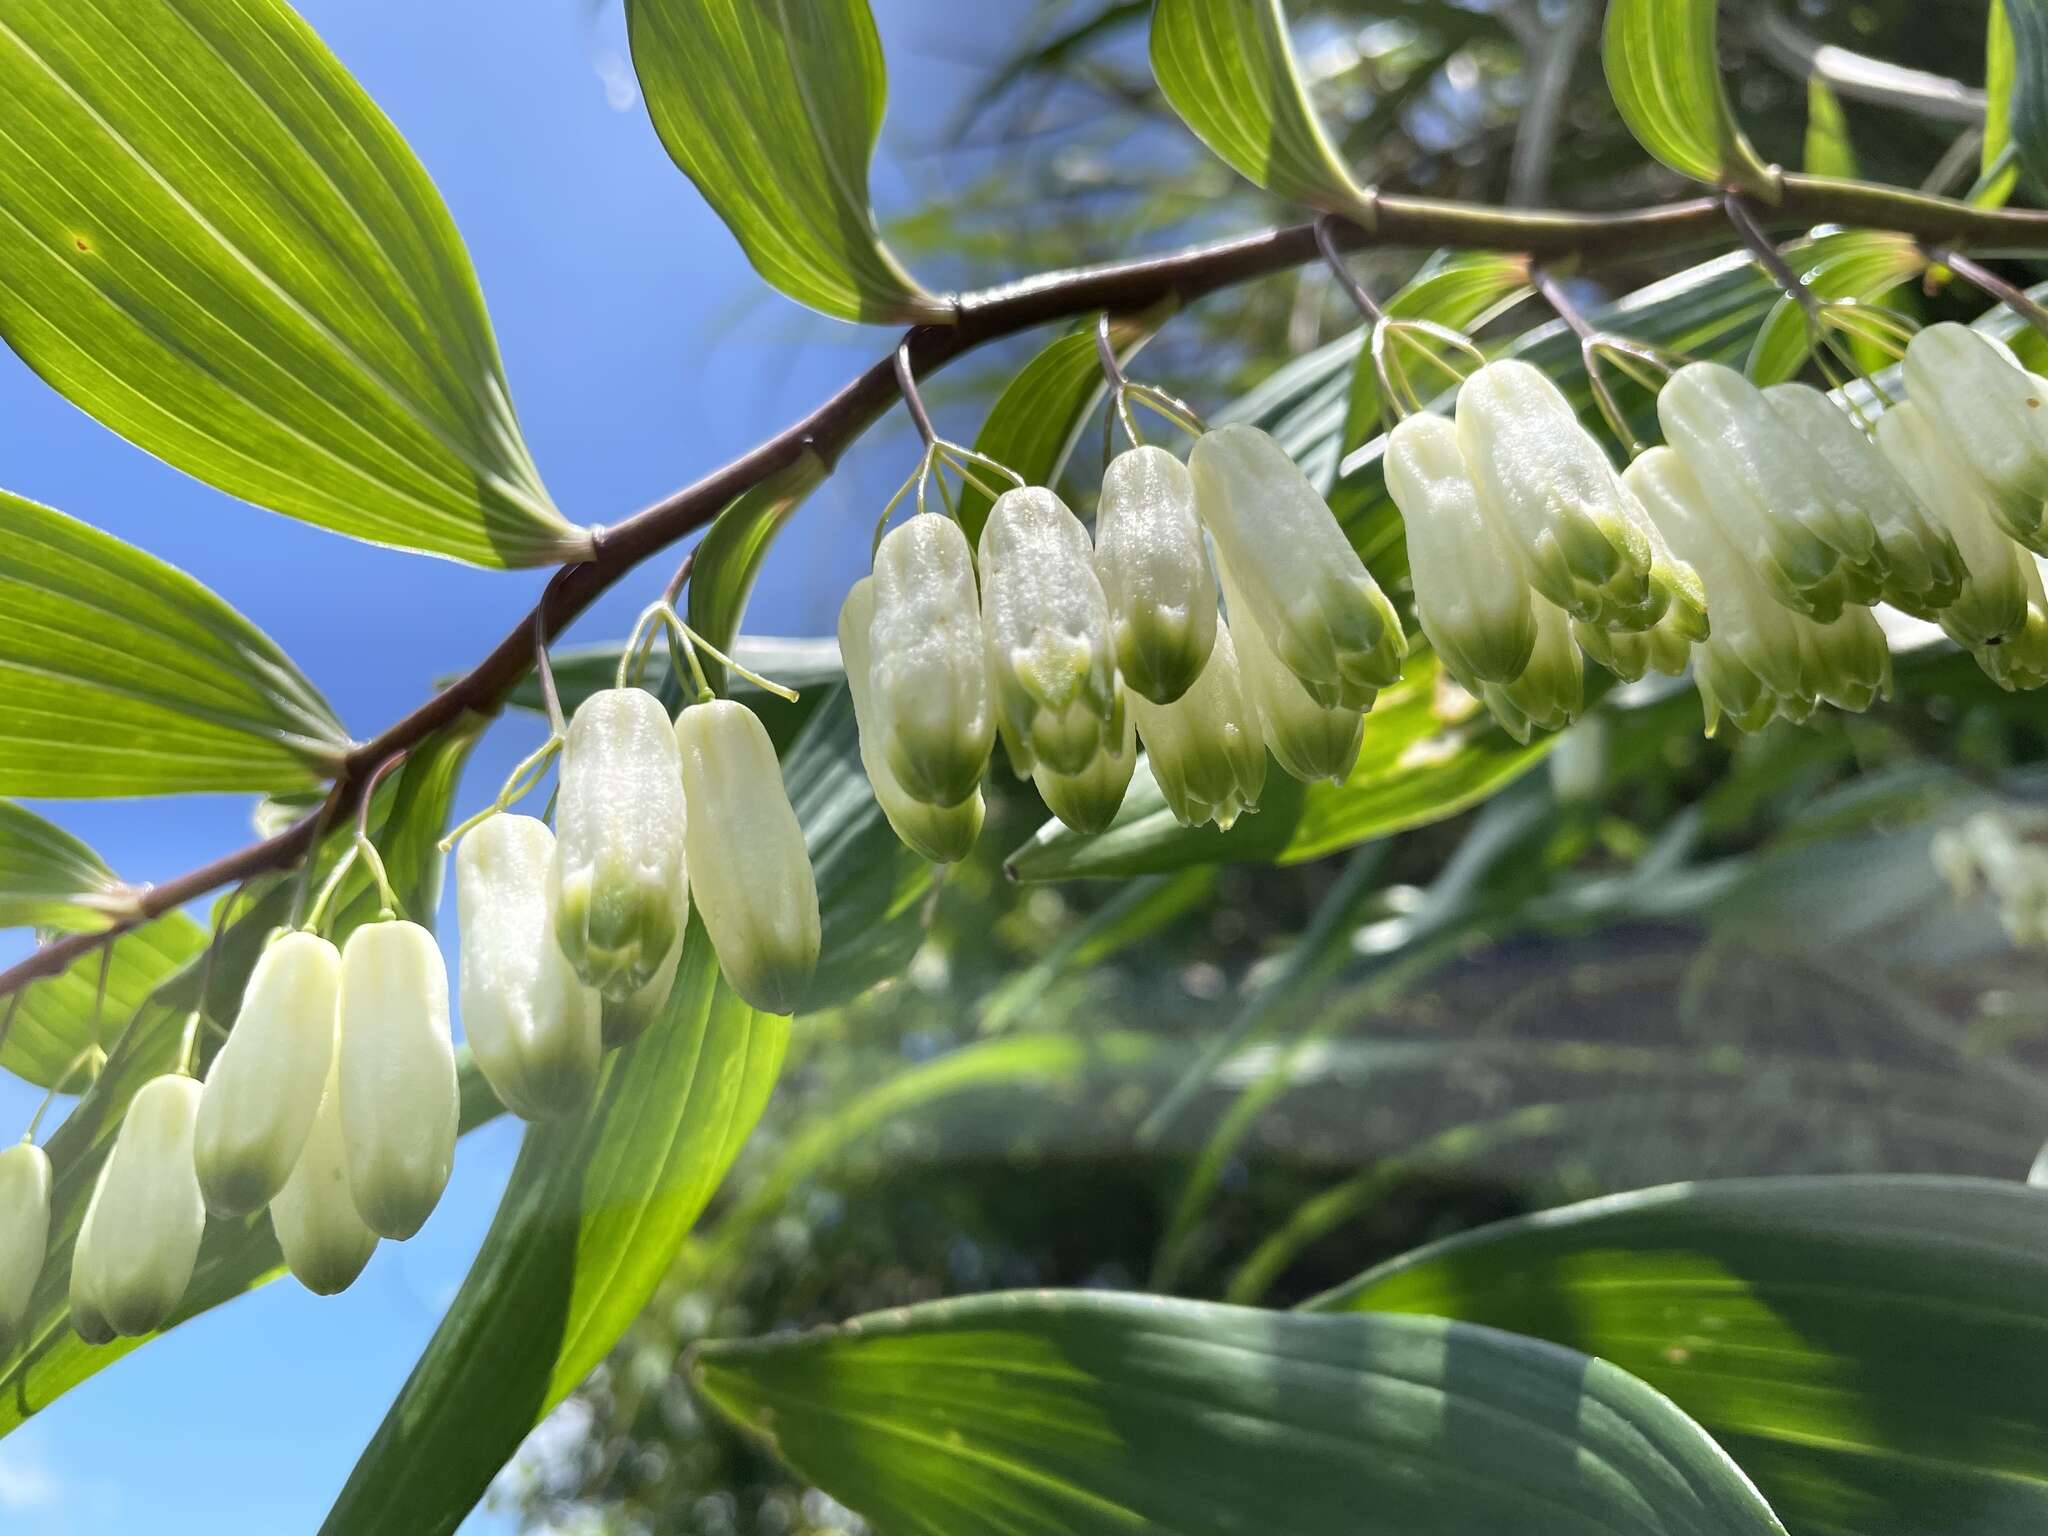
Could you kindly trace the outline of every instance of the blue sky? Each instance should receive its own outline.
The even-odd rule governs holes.
[[[528,438],[557,502],[577,522],[611,522],[732,456],[802,411],[883,349],[885,337],[814,316],[768,291],[660,147],[616,60],[622,30],[609,15],[592,24],[584,0],[297,0],[301,10],[405,134],[446,197],[480,274]],[[283,1282],[192,1323],[70,1393],[0,1445],[0,1528],[15,1536],[314,1530],[450,1298],[488,1224],[519,1129],[501,1122],[464,1141],[447,1199],[419,1237],[384,1249],[349,1294],[322,1302]],[[418,701],[433,677],[476,660],[537,595],[542,574],[487,573],[356,544],[222,497],[106,433],[0,351],[0,485],[92,521],[180,565],[244,610],[320,684],[354,734],[365,737]],[[829,633],[880,496],[901,476],[910,441],[895,421],[850,458],[772,555],[748,620],[758,633]],[[882,206],[904,206],[932,173],[918,154],[977,75],[944,24],[958,9],[926,0],[876,0],[895,90],[876,188]],[[39,806],[85,837],[128,879],[162,879],[248,839],[248,801],[237,796]],[[617,635],[668,576],[666,562],[650,565],[581,621],[571,640]],[[508,721],[473,759],[463,805],[477,805],[537,737],[529,722]],[[40,1093],[0,1079],[0,1135],[26,1122]],[[3,935],[0,960],[19,952],[19,935]]]

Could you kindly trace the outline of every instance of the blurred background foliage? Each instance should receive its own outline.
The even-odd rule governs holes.
[[[2037,705],[1997,691],[1964,656],[1903,635],[1896,698],[1866,714],[1705,741],[1691,690],[1660,682],[1617,690],[1536,769],[1471,813],[1304,866],[1203,866],[1126,882],[1014,883],[1001,866],[1045,819],[1034,794],[1000,774],[982,847],[927,899],[927,937],[903,976],[834,1011],[803,1017],[769,1114],[653,1305],[588,1385],[538,1431],[493,1494],[532,1530],[781,1536],[861,1525],[693,1403],[679,1361],[693,1340],[813,1325],[881,1307],[1000,1287],[1105,1285],[1284,1306],[1450,1230],[1588,1195],[1698,1176],[1888,1170],[2023,1175],[2048,1129],[2048,973],[2007,941],[1992,907],[1952,896],[1927,857],[1933,833],[1990,807],[2026,820],[2048,795],[2048,744]],[[923,188],[923,205],[892,221],[889,238],[937,288],[1166,248],[1297,216],[1237,180],[1180,129],[1145,67],[1143,0],[1015,0],[973,9],[935,5],[918,44],[983,63],[987,82],[937,142],[894,146]],[[1606,208],[1689,194],[1636,148],[1602,87],[1596,0],[1289,0],[1298,48],[1318,105],[1363,183],[1478,201]],[[1765,159],[1800,164],[1813,66],[1834,84],[1865,177],[1960,193],[1977,174],[1984,0],[1735,0],[1722,8],[1727,69],[1744,123]],[[1137,370],[1216,413],[1290,361],[1356,331],[1356,315],[1313,266],[1207,300],[1164,329]],[[1008,349],[944,375],[933,397],[985,407],[1029,352]],[[1383,294],[1411,276],[1423,252],[1362,254],[1356,270]],[[1931,319],[1980,313],[1971,294],[1911,289],[1903,300]],[[1670,266],[1601,269],[1591,303],[1667,275]],[[1099,458],[1085,434],[1069,489],[1084,507]],[[1550,318],[1525,304],[1488,332],[1506,337]],[[917,54],[895,50],[895,91],[916,91]]]

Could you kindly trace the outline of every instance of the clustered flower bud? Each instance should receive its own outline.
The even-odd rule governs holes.
[[[1946,322],[1929,326],[1913,337],[1906,350],[1904,371],[1908,396],[1942,424],[1946,441],[1987,498],[1998,523],[2008,535],[2035,553],[2048,553],[2048,383],[2022,369],[2010,353],[1964,325]]]
[[[1267,755],[1258,717],[1249,700],[1241,676],[1236,648],[1227,624],[1219,619],[1214,626],[1212,648],[1198,679],[1178,698],[1162,705],[1134,692],[1129,701],[1137,733],[1144,741],[1152,771],[1171,812],[1183,826],[1197,826],[1210,822],[1227,831],[1244,811],[1256,807],[1265,783]]]
[[[330,1070],[307,1140],[292,1173],[270,1205],[273,1228],[290,1272],[308,1289],[319,1295],[337,1294],[353,1283],[373,1254],[380,1240],[359,1215],[349,1187],[348,1159],[342,1124],[338,1054]]]
[[[992,747],[995,724],[984,652],[983,624],[972,554],[958,525],[939,514],[921,513],[890,532],[880,542],[874,563],[869,686],[880,731],[880,756],[903,791],[915,800],[938,806],[956,806],[977,792]]]
[[[154,1332],[170,1320],[189,1283],[207,1217],[193,1161],[193,1141],[202,1085],[188,1077],[169,1073],[146,1082],[131,1100],[109,1156],[104,1163],[73,1253],[73,1313],[87,1342],[103,1342],[116,1335],[137,1336]]]
[[[338,1044],[341,1128],[351,1197],[366,1226],[381,1236],[403,1241],[418,1231],[440,1198],[451,1172],[459,1115],[459,1096],[451,1038],[446,965],[433,935],[415,922],[394,920],[368,923],[351,933],[343,949]]]
[[[1117,664],[1133,697],[1161,707],[1180,699],[1202,675],[1217,633],[1217,590],[1197,516],[1194,482],[1186,466],[1163,448],[1147,445],[1127,450],[1105,470],[1097,514],[1095,565],[1110,608]]]

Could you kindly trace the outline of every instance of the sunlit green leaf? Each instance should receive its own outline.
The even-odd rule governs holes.
[[[721,512],[694,551],[687,593],[687,620],[697,633],[728,654],[738,634],[746,603],[771,542],[792,513],[824,478],[828,468],[814,454],[804,453],[793,467],[746,491]],[[724,665],[705,655],[700,659],[713,689],[723,692],[727,683]],[[789,680],[767,672],[776,681],[797,686]]]
[[[200,583],[121,540],[48,508],[0,492],[0,690],[0,794],[72,797],[237,789],[278,789],[312,784],[335,764],[348,739],[321,696],[269,639]]]
[[[2048,0],[2003,0],[2003,12],[2011,33],[2013,57],[2008,129],[2020,163],[2034,185],[2048,185]]]
[[[950,306],[922,290],[881,243],[870,206],[869,165],[884,115],[887,71],[867,0],[628,0],[626,8],[633,59],[655,128],[670,154],[726,224],[763,278],[792,298],[841,319],[870,321],[943,320]]]
[[[0,800],[0,927],[39,927],[78,932],[103,927],[129,893],[93,850],[67,832],[11,801]]]
[[[1814,293],[1824,299],[1874,303],[1921,274],[1928,260],[1912,238],[1882,231],[1840,231],[1823,234],[1786,250],[1786,258]],[[1789,294],[1778,299],[1755,337],[1746,367],[1751,377],[1762,385],[1795,377],[1811,352],[1804,312]]]
[[[2012,134],[2012,114],[2016,69],[2014,37],[2005,7],[2006,0],[1991,0],[1986,24],[1985,119],[1978,180],[1969,197],[1977,206],[2001,207],[2009,200],[2018,180],[2017,151]]]
[[[1209,1536],[1243,1532],[1248,1510],[1262,1529],[1412,1536],[1416,1532],[1582,1533],[1591,1530],[1726,1536],[1782,1530],[1735,1464],[1665,1398],[1605,1362],[1490,1330],[1435,1319],[1285,1314],[1113,1292],[1008,1292],[872,1315],[811,1334],[700,1347],[691,1376],[709,1402],[763,1438],[799,1473],[884,1531],[930,1536],[971,1527],[1082,1536],[1150,1530]]]
[[[87,1080],[80,1056],[92,1044],[110,1050],[159,985],[180,970],[205,948],[207,933],[183,913],[171,912],[122,935],[101,951],[85,954],[56,975],[40,979],[15,997],[0,1003],[0,1018],[12,1011],[13,1019],[0,1046],[0,1066],[37,1086],[49,1087],[67,1078],[74,1092],[83,1088]],[[104,996],[100,995],[101,954],[107,959]]]
[[[1807,118],[1804,143],[1803,166],[1807,173],[1852,179],[1858,174],[1857,161],[1841,101],[1818,70],[1809,75]]]
[[[279,0],[14,0],[0,26],[0,297],[0,334],[44,379],[105,424],[188,473],[254,503],[356,537],[497,567],[572,559],[588,542],[556,513],[523,444],[473,270],[437,192],[397,132],[299,17]]]
[[[1157,0],[1149,39],[1153,72],[1166,98],[1186,124],[1212,151],[1250,181],[1281,198],[1351,217],[1370,228],[1375,218],[1370,195],[1356,184],[1306,97],[1280,0]]]
[[[1773,178],[1736,123],[1720,75],[1717,36],[1717,0],[1609,0],[1603,39],[1603,59],[1610,93],[1634,136],[1653,156],[1681,174],[1715,186],[1730,184],[1751,191],[1769,191]]]
[[[1669,1394],[1724,1444],[1796,1533],[1856,1532],[1858,1536],[2007,1536],[2048,1521],[2048,1308],[2048,1192],[1986,1179],[1886,1176],[1733,1180],[1641,1191],[1479,1229],[1394,1260],[1312,1304],[1319,1309],[1433,1314],[1503,1327],[1601,1355]]]

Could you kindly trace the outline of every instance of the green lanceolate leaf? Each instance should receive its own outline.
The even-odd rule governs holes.
[[[1385,302],[1386,314],[1396,318],[1429,321],[1459,332],[1477,328],[1527,290],[1528,264],[1524,258],[1490,253],[1460,253],[1432,263]],[[1341,442],[1347,453],[1383,430],[1386,403],[1378,369],[1369,344],[1358,347]],[[1388,369],[1406,372],[1427,399],[1448,381],[1446,373],[1417,354],[1420,347],[1439,357],[1447,350],[1420,336],[1395,331],[1382,343]],[[1458,363],[1454,356],[1445,365]]]
[[[402,1529],[423,1536],[454,1531],[531,1428],[595,1366],[644,1305],[767,1102],[787,1041],[788,1020],[752,1011],[725,986],[701,923],[694,916],[668,1010],[646,1035],[609,1058],[597,1103],[586,1116],[531,1126],[498,1212],[468,1277],[321,1528],[329,1535]]]
[[[1703,1424],[1751,1476],[1793,1532],[1866,1536],[2004,1536],[2048,1523],[2048,1259],[2048,1194],[2016,1183],[1954,1178],[1887,1176],[1737,1180],[1645,1190],[1477,1230],[1392,1261],[1310,1305],[1318,1309],[1436,1314],[1513,1329],[1608,1358],[1661,1389]]]
[[[1808,102],[1802,166],[1809,174],[1853,179],[1858,173],[1857,160],[1840,99],[1819,72],[1815,71],[1808,78]]]
[[[1293,53],[1280,0],[1157,0],[1150,35],[1150,60],[1160,88],[1183,121],[1212,151],[1251,182],[1281,198],[1351,217],[1369,229],[1376,221],[1371,196],[1354,181],[1308,101]]]
[[[39,927],[67,931],[83,931],[104,927],[134,893],[122,884],[90,847],[63,830],[11,801],[0,800],[0,927]]]
[[[1088,837],[1051,820],[1007,861],[1007,872],[1023,880],[1133,876],[1220,862],[1301,862],[1368,840],[1432,823],[1471,807],[1543,760],[1555,738],[1540,736],[1526,746],[1516,742],[1460,691],[1441,689],[1434,655],[1412,653],[1400,683],[1380,694],[1370,714],[1359,760],[1343,783],[1301,786],[1274,768],[1269,771],[1262,807],[1225,833],[1210,826],[1183,829],[1173,818],[1143,762],[1114,824],[1104,833]]]
[[[1979,206],[2001,207],[2009,200],[2018,180],[2017,150],[2012,133],[2013,94],[2017,69],[2013,31],[2006,10],[2006,0],[1991,0],[1986,25],[1986,109],[1978,180],[1968,199]]]
[[[182,913],[172,912],[120,936],[102,949],[83,955],[58,974],[35,981],[16,997],[0,1002],[0,1019],[12,1011],[12,1021],[0,1046],[0,1066],[37,1086],[49,1088],[66,1079],[75,1093],[88,1081],[80,1056],[92,1044],[110,1050],[159,985],[186,965],[207,945],[206,931]],[[106,958],[104,996],[99,995],[103,954]]]
[[[729,652],[739,630],[746,603],[771,542],[793,512],[828,473],[826,464],[807,451],[794,466],[745,492],[723,510],[695,549],[688,586],[687,619],[692,627],[715,646]],[[705,655],[700,658],[713,689],[723,692],[727,682],[724,665]],[[787,680],[768,672],[779,683]]]
[[[2048,184],[2048,0],[2003,0],[2003,11],[2011,33],[2013,49],[2013,71],[2009,111],[2009,130],[2020,165],[2036,185]]]
[[[219,598],[183,573],[122,541],[58,512],[0,492],[0,702],[0,794],[76,797],[242,789],[275,790],[310,786],[326,775],[349,743],[324,699],[271,641]]]
[[[914,1307],[798,1337],[704,1346],[693,1360],[692,1379],[709,1402],[768,1441],[793,1468],[884,1531],[910,1536],[992,1529],[1073,1536],[1150,1531],[1213,1536],[1243,1532],[1248,1510],[1261,1530],[1411,1536],[1418,1532],[1769,1534],[1783,1529],[1735,1465],[1669,1401],[1612,1366],[1523,1338],[1430,1318],[1306,1317],[1114,1292],[1007,1293]]]
[[[0,20],[0,336],[52,385],[106,425],[188,473],[246,500],[354,537],[496,567],[553,563],[587,551],[588,541],[553,509],[521,438],[473,270],[440,197],[400,136],[300,18],[279,0],[15,0]]]
[[[1096,343],[1095,320],[1091,320],[1047,344],[1008,384],[991,408],[974,442],[975,450],[1015,471],[1027,484],[1055,487],[1106,387]],[[1111,342],[1121,359],[1128,361],[1150,336],[1163,314],[1113,318],[1110,325]],[[969,482],[959,496],[959,521],[971,544],[976,546],[994,499]],[[986,482],[995,478],[984,468],[976,468],[976,477]],[[1000,492],[1008,482],[998,482],[989,488]]]
[[[122,946],[172,931],[173,922],[190,930],[180,963],[164,970],[138,1006],[128,1007],[115,1031],[103,1017],[100,1032],[112,1049],[105,1067],[47,1144],[54,1174],[50,1251],[34,1294],[25,1345],[11,1358],[0,1357],[0,1435],[4,1435],[60,1395],[148,1340],[128,1338],[88,1347],[70,1327],[68,1283],[71,1253],[86,1201],[131,1097],[150,1078],[171,1068],[193,1011],[203,1006],[206,1025],[195,1032],[201,1072],[235,1017],[243,988],[269,934],[290,918],[295,882],[289,875],[255,881],[231,909],[210,960],[197,926],[178,913],[118,940],[108,995],[114,996]],[[476,732],[466,727],[442,733],[416,748],[403,767],[378,786],[369,821],[400,901],[417,920],[431,927],[443,861],[435,842],[448,818],[454,785]],[[190,1291],[166,1329],[238,1296],[277,1274],[280,1262],[267,1215],[239,1221],[210,1220]],[[463,1132],[503,1112],[463,1047],[459,1053]],[[376,914],[377,904],[363,885],[338,892],[327,933],[338,941]],[[354,836],[351,826],[326,837],[315,873],[324,874]],[[85,1003],[89,1007],[98,961],[87,959]],[[50,982],[37,982],[29,992],[25,1010]]]
[[[626,9],[633,60],[656,131],[670,154],[735,236],[761,276],[791,298],[841,319],[884,322],[944,320],[951,308],[919,287],[881,243],[870,205],[869,166],[881,127],[886,99],[886,67],[867,0],[629,0]]]
[[[1786,250],[1787,259],[1815,294],[1826,300],[1850,300],[1860,304],[1872,304],[1924,272],[1928,260],[1910,237],[1879,231],[1841,231],[1820,235]],[[1803,309],[1787,294],[1777,300],[1755,338],[1745,367],[1759,385],[1780,382],[1796,376],[1812,349]]]
[[[1776,180],[1737,126],[1720,76],[1717,40],[1717,0],[1609,0],[1604,30],[1603,55],[1608,88],[1627,125],[1646,150],[1670,168],[1701,182],[1769,195]]]

